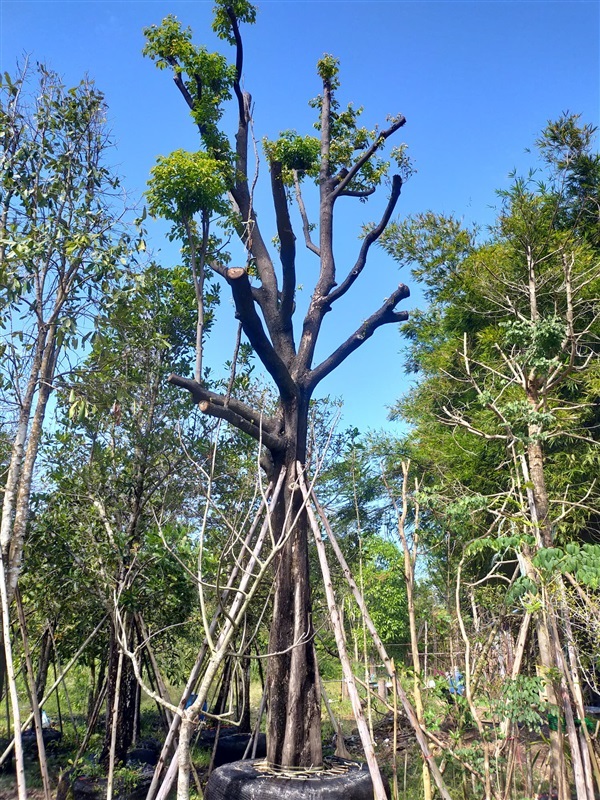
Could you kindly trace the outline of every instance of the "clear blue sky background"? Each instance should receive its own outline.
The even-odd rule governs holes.
[[[431,209],[485,224],[492,221],[495,190],[507,186],[511,169],[526,171],[532,160],[525,152],[547,122],[567,110],[583,114],[584,120],[598,125],[600,113],[600,3],[583,0],[492,1],[350,2],[346,0],[259,0],[258,24],[245,30],[245,87],[254,95],[256,135],[273,137],[287,127],[310,133],[314,117],[306,102],[320,91],[313,66],[325,51],[341,58],[341,101],[365,106],[365,125],[385,124],[386,114],[404,113],[408,121],[401,138],[408,143],[418,171],[405,187],[397,210],[400,215]],[[171,13],[193,28],[196,42],[223,49],[210,30],[212,2],[61,0],[0,0],[0,67],[11,71],[24,53],[51,66],[72,84],[88,73],[107,96],[110,124],[117,147],[113,155],[133,201],[139,200],[156,157],[178,148],[197,149],[197,138],[186,108],[167,72],[159,72],[141,54],[144,28]],[[388,408],[408,385],[400,352],[402,344],[395,325],[382,329],[321,385],[321,393],[344,398],[344,422],[363,428],[384,426]],[[316,361],[324,357],[378,307],[399,281],[410,282],[381,252],[375,252],[353,295],[329,315]],[[357,250],[360,222],[377,219],[385,202],[384,190],[363,205],[346,198],[336,228],[338,268],[343,275]],[[228,327],[218,329],[208,349],[207,360],[217,365],[232,354]],[[152,226],[150,246],[165,263],[173,263],[178,253],[163,240],[164,227]],[[306,296],[316,271],[316,258],[302,251],[299,274]],[[258,196],[260,217],[267,239],[273,234],[270,206],[266,192]],[[415,291],[405,308],[420,303]],[[231,311],[227,299],[222,311]]]

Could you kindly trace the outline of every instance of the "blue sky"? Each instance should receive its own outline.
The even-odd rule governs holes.
[[[511,169],[526,171],[532,160],[525,152],[547,122],[566,111],[581,113],[585,121],[598,125],[600,114],[600,4],[595,0],[512,2],[435,0],[418,2],[325,0],[275,0],[259,2],[258,24],[245,30],[245,88],[254,95],[256,135],[273,137],[288,127],[310,134],[314,116],[306,102],[320,92],[314,65],[325,51],[341,58],[341,101],[363,105],[366,126],[384,125],[387,114],[403,113],[408,120],[399,140],[407,142],[418,171],[405,186],[397,208],[399,216],[431,209],[485,224],[492,221],[496,189],[506,187]],[[24,53],[51,66],[73,84],[88,72],[107,97],[110,127],[117,146],[112,155],[133,201],[139,200],[156,157],[178,148],[197,149],[198,141],[186,108],[166,71],[161,73],[141,55],[144,26],[158,23],[169,12],[194,29],[195,41],[230,52],[210,31],[212,2],[0,0],[0,67],[11,72]],[[402,343],[395,325],[382,329],[321,385],[321,393],[344,398],[344,422],[362,428],[384,426],[388,408],[408,385],[400,352]],[[316,361],[321,360],[378,307],[399,281],[411,283],[382,252],[375,252],[354,292],[328,316]],[[336,227],[337,262],[342,275],[354,257],[361,222],[377,219],[385,203],[385,189],[362,205],[345,198]],[[230,328],[218,328],[208,348],[207,361],[216,365],[231,355]],[[164,227],[152,225],[149,245],[164,263],[174,263],[178,252],[163,239]],[[313,255],[301,252],[299,280],[307,297],[317,262]],[[267,239],[274,233],[267,191],[258,195],[259,213]],[[420,304],[417,291],[404,307]],[[228,315],[231,307],[225,299],[222,310]]]

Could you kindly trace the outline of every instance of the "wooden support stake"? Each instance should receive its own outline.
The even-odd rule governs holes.
[[[397,692],[405,712],[415,733],[416,738],[424,758],[429,768],[443,800],[452,800],[438,767],[430,752],[426,739],[417,719],[415,712],[400,682],[397,678],[392,663],[371,619],[362,596],[354,579],[333,532],[313,490],[311,493],[313,501],[325,528],[330,542],[365,621],[380,657],[385,665],[391,680],[395,682]],[[301,475],[301,489],[307,492],[305,483]]]
[[[50,783],[43,733],[42,719],[37,697],[35,679],[29,646],[26,621],[19,590],[17,586],[15,595],[19,624],[21,632],[27,677],[29,684],[31,705],[34,719],[36,739],[38,750],[38,758],[43,786],[44,796],[47,800],[51,799]]]
[[[367,762],[373,785],[374,795],[374,800],[388,800],[376,759],[369,729],[362,710],[362,706],[344,639],[341,627],[339,613],[333,591],[332,579],[326,557],[324,544],[316,517],[311,505],[307,501],[306,510],[314,535],[319,561],[324,582],[328,608],[344,676],[347,682],[351,702],[359,734]],[[303,479],[302,465],[298,463],[298,473],[303,493],[308,501],[309,494]]]

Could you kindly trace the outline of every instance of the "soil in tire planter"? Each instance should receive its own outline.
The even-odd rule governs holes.
[[[291,776],[266,772],[262,759],[253,761],[239,761],[219,767],[211,774],[204,793],[204,800],[373,800],[373,786],[367,765],[337,760],[333,769]],[[389,795],[389,786],[385,788]]]

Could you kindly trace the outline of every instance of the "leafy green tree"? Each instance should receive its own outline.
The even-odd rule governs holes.
[[[108,621],[103,635],[108,656],[107,713],[102,758],[108,760],[113,730],[113,707],[118,696],[116,720],[116,759],[122,761],[131,742],[138,692],[131,662],[121,659],[121,681],[117,683],[120,644],[125,638],[129,651],[139,648],[142,665],[154,660],[172,681],[182,682],[192,664],[202,623],[198,607],[197,564],[197,537],[202,536],[205,552],[202,563],[203,594],[209,607],[217,605],[222,570],[228,569],[223,554],[239,512],[235,507],[255,464],[254,443],[234,429],[216,436],[219,423],[196,412],[190,398],[166,382],[170,369],[186,370],[194,351],[196,316],[194,290],[188,265],[166,269],[150,263],[143,272],[129,277],[97,323],[88,358],[71,377],[69,394],[62,403],[62,425],[45,450],[51,489],[41,500],[28,544],[33,571],[25,576],[29,602],[48,610],[45,615],[57,620],[58,629],[71,626],[83,636],[84,620],[71,623],[67,599],[75,583],[85,592],[89,613],[85,616],[92,627],[106,614]],[[37,576],[51,560],[63,566],[64,580],[47,599],[39,598]],[[235,383],[236,390],[248,392],[248,371],[240,367]],[[221,491],[211,486],[211,469],[224,478]],[[146,630],[151,631],[152,658],[147,656]],[[206,514],[203,499],[213,496]],[[207,305],[207,322],[211,320],[212,307]]]
[[[0,350],[2,357],[0,380],[1,399],[5,415],[5,435],[12,444],[3,489],[2,519],[0,525],[2,612],[4,644],[0,661],[0,686],[4,686],[4,653],[11,672],[8,609],[17,585],[30,506],[33,476],[48,403],[58,370],[68,369],[67,358],[90,332],[90,322],[130,258],[129,243],[120,221],[116,196],[120,182],[104,163],[110,143],[104,127],[105,111],[103,96],[88,80],[68,90],[56,75],[39,64],[35,78],[26,66],[14,79],[6,72],[0,85],[0,123],[3,139],[0,169]],[[17,699],[13,691],[14,727],[19,729]],[[24,793],[24,784],[19,778],[20,794]]]
[[[236,233],[246,252],[246,265],[228,268],[217,252],[207,258],[211,269],[229,285],[242,331],[276,386],[277,404],[273,410],[254,407],[232,394],[215,391],[199,377],[171,376],[172,383],[188,390],[203,412],[224,419],[265,446],[269,478],[275,480],[284,468],[288,476],[275,517],[277,536],[284,535],[294,520],[295,525],[277,571],[268,678],[268,761],[289,766],[321,765],[320,704],[317,668],[313,649],[307,542],[308,525],[300,492],[292,480],[298,462],[306,464],[310,400],[318,384],[380,327],[407,319],[396,307],[410,293],[404,284],[392,291],[387,300],[321,363],[313,364],[317,341],[325,315],[351,289],[364,271],[371,248],[385,230],[399,197],[404,175],[409,171],[403,146],[392,149],[384,159],[387,142],[406,123],[402,114],[389,119],[386,128],[369,130],[359,124],[362,109],[339,104],[339,62],[328,54],[316,65],[323,93],[311,104],[317,114],[318,138],[285,131],[277,141],[265,143],[276,219],[276,252],[271,254],[254,206],[254,183],[248,147],[251,143],[251,96],[242,89],[243,51],[239,23],[254,21],[255,8],[245,0],[228,3],[218,0],[213,27],[218,36],[235,47],[235,66],[219,55],[192,43],[192,34],[172,16],[146,30],[146,53],[162,70],[168,67],[199,131],[201,152],[220,163],[230,207],[225,224]],[[377,223],[366,227],[354,263],[336,271],[333,224],[341,197],[363,200],[373,196],[391,171],[392,160],[398,169],[391,177],[390,192]],[[319,265],[307,312],[298,331],[294,331],[299,265],[292,215],[293,199],[306,248]],[[318,189],[318,241],[314,240],[302,192],[311,179]],[[238,120],[233,143],[227,138],[221,123],[226,101],[234,100]],[[179,177],[171,174],[166,184],[167,196],[176,200]],[[156,173],[151,184],[151,199],[161,182]],[[169,166],[184,158],[180,152],[169,159]],[[205,217],[215,208],[211,204],[198,212]],[[184,170],[198,157],[187,155]]]
[[[150,213],[155,216],[160,216],[173,222],[173,235],[182,234],[188,251],[197,308],[195,381],[202,382],[202,357],[206,318],[210,313],[210,309],[205,309],[205,280],[207,276],[206,261],[209,250],[211,217],[216,212],[224,213],[226,209],[224,199],[227,183],[227,169],[223,162],[203,152],[191,153],[179,150],[167,157],[158,159],[157,165],[153,168],[147,196]],[[194,220],[196,215],[200,216],[200,238]]]
[[[112,709],[118,694],[116,758],[122,762],[133,737],[134,707],[137,697],[135,675],[128,661],[123,662],[118,693],[119,634],[114,604],[118,598],[128,625],[124,634],[132,643],[143,640],[142,628],[167,629],[177,621],[186,620],[193,605],[193,592],[179,564],[170,557],[156,528],[163,517],[168,544],[186,563],[192,558],[187,525],[179,524],[179,511],[196,489],[189,459],[206,457],[203,426],[196,426],[188,402],[164,383],[171,365],[187,357],[193,348],[194,298],[188,270],[179,267],[169,271],[150,264],[143,274],[132,276],[99,321],[88,357],[72,377],[69,397],[62,398],[63,424],[44,452],[50,466],[48,478],[54,489],[47,496],[33,530],[29,548],[34,551],[46,539],[46,555],[64,566],[63,588],[59,587],[51,602],[65,601],[73,582],[86,589],[90,606],[89,625],[94,626],[103,615],[108,615],[108,678],[106,732],[103,759],[108,757],[112,732]],[[177,429],[180,415],[189,421],[185,429]],[[39,569],[40,557],[33,554],[32,563]],[[168,635],[158,642],[166,646]]]
[[[380,536],[371,537],[365,547],[365,558],[362,571],[365,600],[370,613],[384,644],[398,645],[406,642],[408,636],[407,623],[406,589],[403,575],[404,571],[403,556],[396,543]],[[394,653],[393,647],[388,651]]]
[[[565,690],[575,666],[566,664],[563,656],[561,596],[565,552],[572,557],[568,565],[575,571],[583,566],[583,553],[576,543],[596,517],[598,453],[596,398],[599,336],[597,300],[600,256],[590,220],[600,184],[600,162],[592,147],[593,130],[570,116],[548,126],[538,144],[546,163],[544,181],[535,173],[513,180],[488,239],[482,242],[473,230],[465,230],[456,220],[427,214],[389,228],[385,246],[400,262],[415,264],[414,276],[425,284],[429,307],[404,328],[410,340],[412,365],[422,374],[419,386],[397,409],[416,426],[413,438],[416,457],[428,460],[439,485],[430,495],[430,505],[464,544],[466,537],[486,537],[469,548],[481,555],[485,547],[514,553],[521,566],[520,592],[539,594],[541,603],[535,616],[538,645],[550,702],[561,707],[567,722],[578,796],[585,796],[585,774],[592,774],[589,749],[580,747],[573,722],[573,707],[581,715],[581,700],[574,691],[570,701]],[[552,767],[561,796],[566,796],[565,767],[558,733],[552,737]],[[586,570],[596,557],[593,573],[600,568],[594,548],[585,556]]]

